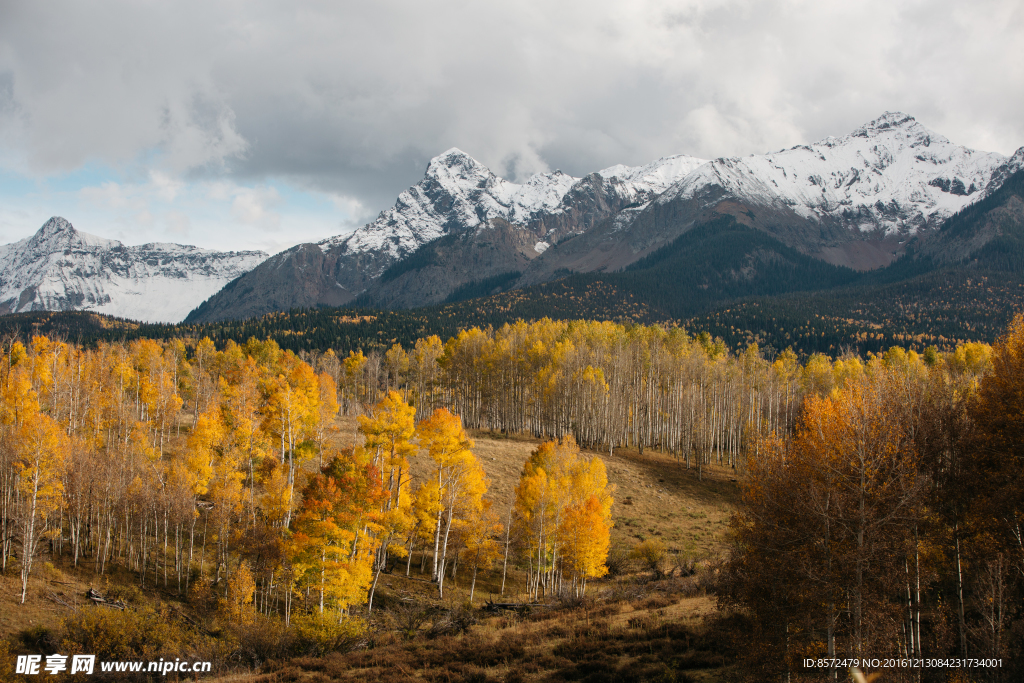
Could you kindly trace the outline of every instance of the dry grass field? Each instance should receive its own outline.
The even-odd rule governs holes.
[[[646,594],[631,599],[604,599],[572,607],[521,615],[494,616],[478,619],[461,633],[433,636],[428,633],[410,636],[394,632],[379,632],[370,647],[356,652],[331,654],[320,658],[299,658],[271,663],[253,675],[228,675],[219,680],[264,683],[347,681],[380,681],[384,683],[411,683],[422,681],[481,683],[517,683],[527,681],[671,681],[689,683],[739,680],[732,623],[718,617],[712,598],[704,597],[679,597],[663,586],[653,585]]]

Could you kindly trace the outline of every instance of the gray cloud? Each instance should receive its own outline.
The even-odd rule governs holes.
[[[616,163],[639,164],[673,152],[707,157],[764,152],[849,131],[886,110],[902,109],[956,142],[1008,154],[1024,142],[1024,14],[1017,0],[962,2],[643,1],[387,2],[212,2],[138,3],[4,2],[0,15],[0,165],[45,177],[97,162],[123,168],[158,168],[185,178],[229,177],[246,183],[274,177],[356,199],[372,213],[390,204],[397,192],[419,179],[430,156],[456,145],[500,172],[521,176],[554,167],[578,175]]]

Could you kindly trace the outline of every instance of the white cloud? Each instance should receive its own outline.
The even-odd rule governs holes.
[[[240,222],[248,226],[257,227],[264,230],[275,231],[279,229],[281,224],[281,216],[270,207],[280,204],[280,197],[275,188],[260,187],[262,188],[241,188],[236,192],[232,204],[232,215]]]
[[[759,153],[847,132],[887,110],[904,110],[957,143],[1009,154],[1024,141],[1024,6],[1015,0],[990,0],[974,3],[923,0],[842,2],[801,0],[595,0],[413,3],[393,0],[365,3],[182,0],[174,3],[139,3],[128,0],[84,3],[7,1],[0,10],[0,167],[46,180],[91,163],[113,169],[127,187],[90,188],[91,200],[121,212],[140,197],[187,213],[189,201],[229,202],[222,225],[209,224],[220,242],[242,227],[291,232],[291,220],[306,220],[289,198],[262,196],[257,189],[280,183],[330,199],[340,211],[329,228],[336,232],[389,206],[399,192],[419,179],[430,156],[456,145],[498,171],[518,178],[555,167],[577,175],[618,163],[639,164],[673,152],[707,157]],[[159,210],[150,209],[156,224],[168,224]]]
[[[170,234],[186,238],[191,234],[192,221],[188,215],[180,211],[170,210],[166,214],[167,230]]]
[[[185,183],[179,179],[172,177],[164,172],[155,169],[150,171],[149,177],[151,185],[161,200],[173,202],[185,186]]]
[[[196,242],[201,246],[229,250],[254,249],[275,252],[303,241],[315,241],[352,229],[363,210],[357,201],[340,196],[305,191],[284,185],[285,194],[275,185],[262,183],[247,185],[228,180],[184,182],[154,171],[146,181],[137,183],[108,181],[87,186],[73,192],[61,192],[44,189],[29,197],[6,197],[0,191],[0,202],[8,209],[0,215],[0,228],[17,238],[32,234],[50,214],[64,215],[80,230],[134,244],[151,241]],[[30,208],[14,217],[11,204],[28,204]]]

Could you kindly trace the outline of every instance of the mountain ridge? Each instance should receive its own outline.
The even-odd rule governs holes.
[[[276,311],[268,302],[272,297],[289,302],[284,308],[322,303],[336,305],[368,300],[396,308],[441,303],[456,289],[472,281],[526,269],[529,262],[554,245],[581,234],[630,205],[649,202],[676,179],[705,161],[679,154],[636,167],[613,166],[577,179],[560,172],[537,174],[521,185],[503,179],[455,147],[432,159],[421,182],[400,194],[394,206],[380,213],[376,220],[347,235],[329,238],[316,244],[323,257],[312,254],[308,245],[297,245],[246,275],[237,295],[233,289],[211,298],[189,316],[189,322],[209,321]],[[409,276],[382,282],[382,276],[391,267],[444,236],[456,248],[431,269],[417,273],[414,283]],[[299,270],[287,263],[293,259],[304,263],[305,282],[295,286],[280,275],[280,271]],[[258,292],[267,293],[262,304]]]
[[[767,154],[705,160],[683,156],[666,157],[640,167],[613,166],[576,179],[559,172],[535,175],[522,186],[502,179],[461,150],[451,148],[431,161],[421,182],[399,195],[395,205],[355,232],[321,241],[322,260],[313,257],[300,245],[285,253],[275,268],[292,258],[305,263],[305,283],[291,284],[272,272],[270,262],[243,276],[247,298],[243,302],[230,290],[213,297],[189,317],[191,323],[267,313],[276,306],[356,303],[386,308],[410,308],[441,303],[457,290],[482,281],[502,282],[501,288],[521,288],[549,281],[566,272],[610,272],[619,270],[675,240],[686,231],[726,214],[802,253],[830,264],[864,270],[885,266],[903,255],[911,242],[926,240],[943,220],[989,194],[1024,163],[1024,147],[1010,157],[955,145],[902,112],[888,112],[848,134]],[[506,274],[523,273],[514,281]]]
[[[222,289],[224,285],[262,262],[268,255],[258,251],[224,252],[170,243],[154,243],[132,246],[79,231],[65,218],[54,216],[32,236],[0,247],[0,312],[11,313],[39,310],[88,310],[149,322],[179,322],[200,302]]]
[[[545,281],[557,270],[617,270],[668,243],[695,225],[726,213],[740,222],[773,235],[787,245],[832,264],[866,270],[887,265],[900,256],[911,239],[934,230],[943,220],[993,191],[1024,162],[1024,147],[1010,157],[957,146],[901,112],[889,112],[846,135],[763,155],[715,159],[693,170],[637,213],[626,225],[604,224],[566,248],[546,253],[525,273],[520,286]]]

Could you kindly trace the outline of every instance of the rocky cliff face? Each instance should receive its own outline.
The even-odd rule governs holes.
[[[41,310],[88,310],[148,322],[179,322],[197,305],[243,273],[255,267],[268,256],[262,252],[220,252],[183,245],[160,243],[131,246],[77,231],[66,219],[55,217],[49,220],[30,238],[0,247],[0,314]]]

